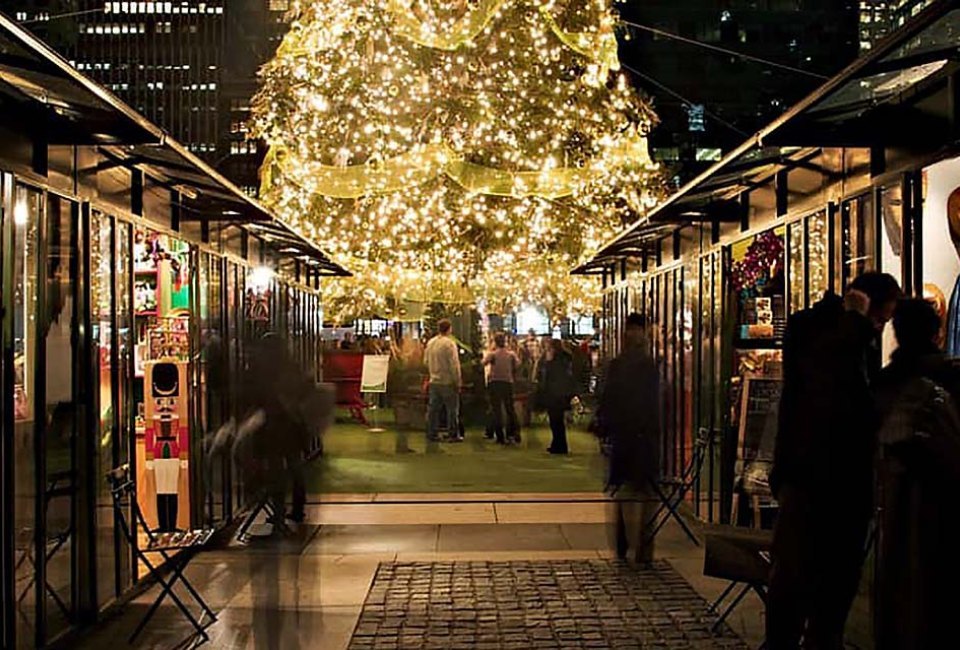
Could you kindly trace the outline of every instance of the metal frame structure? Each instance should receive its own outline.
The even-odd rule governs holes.
[[[0,647],[46,646],[64,641],[95,622],[134,591],[141,578],[135,549],[125,543],[114,518],[112,540],[98,538],[98,527],[114,516],[98,511],[105,481],[99,466],[117,467],[128,461],[136,471],[133,400],[134,357],[131,351],[134,301],[133,234],[136,228],[160,232],[189,244],[191,304],[189,382],[195,389],[205,385],[201,315],[222,333],[229,326],[238,343],[221,354],[235,372],[243,357],[242,335],[249,329],[243,305],[247,270],[261,264],[272,264],[278,272],[271,284],[274,323],[295,331],[291,342],[302,361],[319,372],[320,280],[350,275],[316,245],[237,188],[174,139],[86,77],[12,21],[0,14],[0,235],[0,311],[2,315],[0,481]],[[70,290],[69,304],[58,303],[57,315],[66,314],[71,358],[49,360],[73,368],[69,399],[75,411],[68,417],[63,457],[49,463],[51,472],[65,464],[70,490],[48,482],[48,441],[46,327],[51,316],[47,307],[62,285]],[[226,465],[210,486],[203,485],[201,436],[191,436],[191,516],[198,525],[221,522],[235,515],[243,493]],[[29,422],[16,419],[16,345],[25,335],[35,339],[30,381],[35,417]],[[48,512],[50,498],[58,499],[54,509],[69,523],[70,541],[57,547],[58,599],[46,597]],[[214,408],[222,419],[237,407],[235,396],[222,392],[209,405],[192,398],[189,416],[195,431]],[[17,251],[23,235],[30,237],[35,297],[18,284]],[[18,567],[17,535],[24,507],[29,509],[30,529],[24,536],[36,569]],[[108,364],[110,410],[102,425],[99,403],[101,358]],[[36,204],[29,233],[16,193],[29,192]],[[93,265],[93,246],[112,261],[106,275]],[[17,324],[17,306],[29,303],[34,320]],[[66,223],[55,252],[46,233]],[[14,429],[27,427],[29,449],[23,450]],[[103,291],[103,305],[93,305],[95,291]],[[29,495],[17,496],[18,486],[29,483]],[[99,572],[103,562],[112,563],[112,571]],[[53,268],[54,257],[66,265]],[[68,613],[54,622],[62,608]],[[22,624],[26,607],[29,625]]]
[[[703,428],[714,430],[719,449],[708,452],[706,474],[692,497],[696,514],[710,521],[726,521],[730,514],[728,487],[736,454],[736,434],[729,431],[729,389],[733,368],[732,296],[725,276],[733,243],[772,228],[785,228],[787,274],[797,274],[799,296],[786,295],[788,308],[806,308],[817,290],[841,291],[857,272],[893,263],[906,291],[917,296],[923,291],[923,168],[960,154],[960,53],[954,36],[960,31],[960,0],[937,0],[874,48],[652,210],[645,218],[614,237],[590,260],[573,270],[573,274],[598,275],[603,279],[604,305],[603,351],[616,353],[623,303],[650,314],[661,327],[653,348],[661,357],[667,394],[675,397],[693,379],[692,410],[674,397],[665,406],[693,413],[693,422],[669,431],[664,450],[666,467],[683,466],[691,432]],[[684,274],[683,291],[695,294],[692,302],[683,294],[691,324],[657,320],[670,303],[662,297],[670,273]],[[899,260],[880,260],[884,209],[900,214],[902,251]],[[811,277],[811,218],[826,223],[825,278]],[[669,354],[687,341],[692,345],[692,364]],[[795,255],[789,250],[792,236],[800,243]],[[678,251],[677,237],[686,244]]]

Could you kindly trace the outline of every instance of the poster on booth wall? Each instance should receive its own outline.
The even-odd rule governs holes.
[[[763,377],[746,377],[744,381],[741,397],[739,423],[739,450],[736,469],[736,474],[747,494],[770,494],[769,473],[773,463],[775,443],[778,423],[779,405],[783,384],[782,379]]]
[[[390,357],[387,355],[364,355],[361,378],[361,387],[360,389],[362,393],[386,393]]]

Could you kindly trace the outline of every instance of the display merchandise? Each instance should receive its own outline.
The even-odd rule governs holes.
[[[137,230],[134,235],[135,313],[135,365],[137,412],[138,502],[150,528],[166,532],[189,528],[190,522],[188,470],[190,433],[189,420],[188,372],[190,357],[189,249],[183,242],[156,232]]]
[[[738,339],[745,341],[760,339],[774,340],[782,338],[786,323],[785,282],[785,231],[783,227],[761,233],[750,239],[734,245],[729,271],[731,286],[737,297],[738,311]]]
[[[145,383],[147,387],[145,403],[145,432],[144,443],[147,477],[152,473],[152,486],[154,490],[157,519],[156,529],[162,532],[169,532],[178,529],[179,497],[181,493],[181,482],[186,488],[186,470],[188,466],[188,422],[187,363],[182,361],[149,361],[146,365]]]

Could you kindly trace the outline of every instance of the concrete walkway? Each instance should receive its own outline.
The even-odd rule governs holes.
[[[558,494],[538,503],[529,502],[542,495],[500,495],[464,494],[431,496],[437,503],[409,503],[420,495],[337,495],[309,506],[309,525],[298,538],[264,541],[204,554],[192,562],[188,574],[220,616],[210,631],[214,648],[313,648],[335,650],[348,648],[380,566],[415,566],[419,563],[586,561],[599,562],[612,558],[607,539],[608,504],[595,502],[602,495],[586,494],[568,495],[565,503]],[[671,524],[658,536],[657,557],[705,600],[716,598],[725,584],[702,576],[703,551],[685,538],[679,528]],[[134,647],[172,647],[191,631],[174,608],[167,602]],[[128,606],[123,615],[101,628],[80,647],[89,648],[113,647],[126,636],[152,601],[155,589]],[[762,605],[751,595],[731,619],[730,626],[749,646],[756,647],[762,639]],[[385,641],[380,645],[368,637],[371,647],[409,647]],[[603,642],[595,640],[589,647],[604,647]],[[357,638],[353,647],[368,647]]]

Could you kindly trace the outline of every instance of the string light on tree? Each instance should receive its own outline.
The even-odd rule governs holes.
[[[263,87],[254,101],[254,131],[271,146],[262,171],[264,196],[271,205],[357,274],[353,280],[336,283],[327,303],[333,314],[389,313],[404,300],[472,302],[481,298],[505,311],[525,302],[544,304],[554,316],[593,311],[590,287],[567,271],[628,222],[639,218],[658,198],[657,169],[648,156],[646,136],[656,117],[620,72],[610,0],[304,0],[293,4],[291,28],[274,59],[262,71]]]

